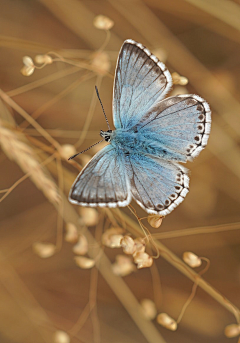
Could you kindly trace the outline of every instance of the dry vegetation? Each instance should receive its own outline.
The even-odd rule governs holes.
[[[239,143],[240,121],[240,20],[240,4],[238,0],[132,0],[128,1],[100,0],[61,0],[17,1],[1,0],[0,127],[0,233],[0,290],[1,306],[0,343],[75,343],[124,342],[131,343],[184,342],[220,342],[237,341],[239,333],[240,277],[239,251],[240,155]],[[102,145],[97,146],[72,161],[66,160],[76,152],[85,149],[98,140],[100,129],[105,129],[106,124],[94,90],[96,84],[111,125],[111,103],[113,76],[118,52],[123,41],[129,37],[144,44],[165,63],[171,72],[175,83],[171,94],[197,93],[211,105],[213,124],[208,146],[195,161],[187,166],[191,169],[190,192],[183,204],[164,219],[146,215],[136,204],[124,209],[88,209],[71,205],[67,199],[67,194],[77,174],[90,158]]]

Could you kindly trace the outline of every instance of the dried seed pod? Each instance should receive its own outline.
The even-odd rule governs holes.
[[[79,240],[78,238],[78,243],[75,245],[74,245],[73,249],[72,249],[75,254],[81,255],[85,255],[88,251],[88,242],[85,236],[84,235],[80,235]]]
[[[145,240],[143,238],[139,237],[139,238],[134,239],[135,247],[135,252],[138,252],[143,253],[145,251],[146,245]]]
[[[23,62],[24,66],[21,70],[22,75],[26,76],[30,76],[34,71],[35,70],[35,66],[33,62],[32,58],[31,58],[28,56],[24,56],[23,58]]]
[[[148,215],[148,223],[154,228],[159,228],[161,226],[163,218],[163,216],[154,214],[150,214],[152,215]]]
[[[191,252],[184,252],[183,257],[184,262],[190,266],[190,267],[194,268],[200,266],[202,263],[201,259],[195,254]]]
[[[75,261],[77,265],[78,266],[83,269],[88,269],[92,268],[95,264],[95,261],[92,259],[86,257],[80,256],[78,256],[74,258]]]
[[[121,245],[123,249],[123,251],[126,255],[127,254],[133,255],[136,251],[136,245],[134,241],[130,236],[126,235],[122,238],[121,243]]]
[[[28,76],[32,75],[35,69],[35,67],[28,66],[30,67],[24,66],[20,71],[23,76]]]
[[[131,273],[136,270],[136,268],[132,261],[132,259],[124,255],[117,255],[116,257],[116,261],[112,266],[113,273],[116,275],[123,276],[129,275]]]
[[[123,234],[123,229],[118,227],[114,228],[111,228],[105,231],[102,236],[102,244],[108,247],[116,248],[117,247],[121,247],[121,241],[123,237],[122,232]]]
[[[59,154],[60,152],[61,157],[67,160],[72,156],[75,154],[76,154],[76,150],[74,146],[70,144],[64,144],[64,146],[63,144],[59,150]]]
[[[93,23],[96,28],[102,30],[109,30],[113,27],[114,23],[111,19],[103,15],[99,15],[95,17]]]
[[[156,305],[155,304],[152,300],[148,299],[144,299],[141,301],[142,311],[144,315],[147,319],[152,320],[156,317],[157,313]]]
[[[54,339],[53,342],[56,343],[70,343],[70,337],[66,332],[59,330],[57,331],[56,331],[54,335]]]
[[[65,241],[72,243],[75,243],[78,239],[78,231],[76,226],[72,223],[68,222],[66,225],[65,230],[66,228]]]
[[[182,76],[180,76],[177,72],[173,72],[175,73],[172,73],[172,76],[173,84],[176,84],[184,86],[188,84],[188,79],[186,77]]]
[[[36,63],[41,64],[51,64],[53,61],[52,57],[46,54],[44,55],[36,55],[35,58],[34,57]]]
[[[157,317],[157,322],[164,327],[172,331],[176,331],[177,327],[177,325],[176,321],[167,314],[165,313],[160,313]]]
[[[150,267],[152,265],[153,261],[152,257],[147,254],[148,253],[142,252],[137,252],[132,256],[134,257],[134,261],[137,265],[137,267],[138,269]]]
[[[226,337],[232,338],[233,337],[238,337],[236,336],[240,335],[240,325],[238,324],[231,324],[227,326],[226,325],[224,332]]]
[[[39,257],[44,258],[48,258],[54,255],[56,251],[56,246],[54,244],[48,243],[35,242],[33,245],[33,250]]]
[[[99,218],[98,211],[96,209],[92,208],[84,207],[80,207],[79,211],[83,221],[86,226],[95,226],[98,222],[98,216]]]
[[[111,66],[110,61],[109,55],[105,52],[98,52],[93,55],[93,58],[91,62],[92,66],[97,69],[98,74],[102,75],[106,75],[109,71]]]

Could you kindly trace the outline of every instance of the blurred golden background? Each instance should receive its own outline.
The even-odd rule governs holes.
[[[240,138],[240,0],[94,0],[59,0],[19,1],[2,0],[0,15],[0,89],[0,216],[1,220],[0,259],[0,343],[65,343],[70,342],[105,343],[210,342],[229,342],[223,330],[230,324],[236,324],[239,319],[240,291],[240,222]],[[190,192],[183,203],[164,219],[161,226],[155,230],[143,220],[155,239],[160,255],[151,268],[138,269],[128,261],[131,271],[124,278],[120,272],[111,272],[117,255],[123,255],[122,248],[112,249],[101,244],[103,233],[108,228],[120,226],[124,233],[136,238],[143,235],[137,220],[127,207],[120,211],[83,211],[65,200],[71,185],[79,170],[100,147],[94,148],[70,163],[65,160],[75,152],[83,150],[99,140],[99,131],[107,127],[94,88],[96,84],[108,118],[112,127],[112,91],[114,71],[119,50],[124,40],[130,38],[145,45],[163,61],[176,79],[171,94],[195,93],[207,100],[212,110],[212,129],[207,147],[194,162],[186,165],[191,171]],[[175,332],[159,326],[155,318],[147,319],[142,299],[152,299],[158,314],[162,312],[177,320],[191,292],[194,282],[198,284],[195,297],[187,308]],[[210,267],[202,279],[181,260],[185,251],[191,251],[210,260]],[[89,260],[75,259],[81,255],[75,244],[80,236],[88,241],[87,255]],[[132,204],[141,218],[147,215],[136,204]],[[239,327],[230,327],[226,333],[231,335],[240,331]],[[198,273],[209,263],[203,260]],[[95,19],[100,14],[109,18],[100,18],[100,22]],[[153,245],[152,255],[157,255]]]

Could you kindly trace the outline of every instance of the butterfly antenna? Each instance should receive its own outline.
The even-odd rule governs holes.
[[[68,160],[72,160],[73,159],[80,154],[81,154],[87,151],[93,147],[94,146],[104,141],[104,139],[92,145],[86,149],[74,155],[69,158],[68,159]]]
[[[111,129],[109,123],[105,112],[104,109],[102,102],[100,98],[97,86],[95,84],[95,87],[96,93],[102,108],[103,113],[105,117],[105,119],[107,123],[108,129],[110,130]]]

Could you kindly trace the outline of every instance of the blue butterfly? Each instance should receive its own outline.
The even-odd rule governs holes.
[[[70,191],[69,198],[70,202],[83,206],[116,207],[124,207],[130,204],[132,197],[147,213],[164,215],[168,214],[183,201],[189,190],[188,170],[178,163],[191,161],[203,150],[207,143],[211,126],[211,111],[206,101],[196,95],[177,95],[162,100],[169,91],[172,85],[171,75],[164,65],[146,48],[141,44],[129,39],[124,42],[119,54],[115,74],[113,100],[113,118],[115,130],[101,131],[100,134],[109,144],[94,156],[79,174]]]

